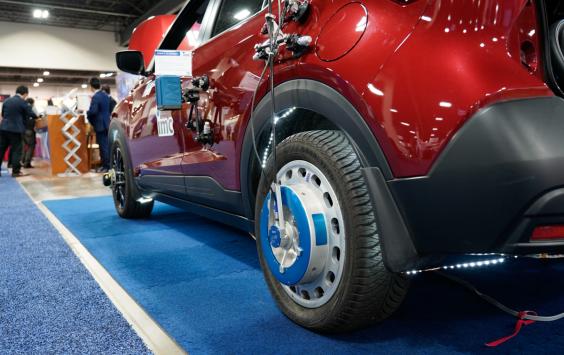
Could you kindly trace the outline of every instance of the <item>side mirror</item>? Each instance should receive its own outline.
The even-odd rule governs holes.
[[[127,50],[116,53],[116,59],[117,67],[121,70],[128,73],[136,75],[146,75],[143,53],[139,51],[131,50]]]

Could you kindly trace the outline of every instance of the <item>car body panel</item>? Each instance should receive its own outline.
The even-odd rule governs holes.
[[[432,204],[432,190],[419,197],[417,179],[432,181],[434,170],[462,130],[476,117],[495,104],[523,99],[555,98],[544,77],[537,9],[527,0],[456,1],[420,0],[407,2],[390,0],[357,1],[341,0],[326,1],[312,0],[310,14],[304,23],[289,22],[283,28],[284,33],[296,33],[312,36],[314,46],[300,58],[294,58],[283,48],[275,66],[275,96],[279,96],[277,114],[300,104],[319,112],[331,109],[331,102],[342,117],[325,114],[329,122],[346,133],[362,160],[371,191],[388,191],[387,201],[396,201],[386,215],[393,216],[393,226],[401,226],[402,240],[418,241],[393,253],[412,261],[418,258],[417,252],[431,253],[433,247],[421,242],[434,228],[414,216],[425,204]],[[210,77],[210,89],[200,93],[199,112],[212,123],[214,145],[205,146],[196,141],[194,133],[187,127],[190,105],[184,103],[181,110],[172,111],[175,133],[174,137],[159,137],[156,131],[156,108],[153,76],[143,79],[128,98],[118,105],[114,117],[126,133],[135,175],[146,192],[172,196],[241,217],[248,221],[252,221],[254,200],[253,181],[260,172],[253,152],[249,121],[254,110],[259,144],[270,116],[268,75],[260,82],[264,61],[253,61],[254,47],[268,38],[261,33],[266,8],[213,38],[208,38],[221,0],[213,0],[200,30],[200,43],[193,51],[193,75]],[[470,247],[468,237],[463,241],[471,252],[494,246],[500,251],[498,234],[494,240],[482,241],[479,246]],[[454,208],[442,206],[440,217],[465,210],[448,196],[441,197]],[[452,240],[445,240],[439,252],[460,251],[463,246]],[[531,52],[521,56],[524,42],[530,43]],[[379,220],[382,230],[391,231],[387,220]],[[497,225],[491,229],[500,235],[507,226]],[[312,100],[327,102],[326,107],[317,109]],[[161,49],[188,49],[184,43],[170,48],[161,45]],[[399,262],[392,269],[397,270],[413,265]],[[191,85],[191,78],[182,78],[182,84],[185,89]],[[298,117],[279,124],[297,124]],[[504,221],[523,217],[516,212]],[[417,230],[425,231],[415,238],[409,235]],[[519,203],[532,202],[530,193]],[[517,181],[524,170],[513,172]],[[471,225],[468,230],[479,230],[478,226]],[[448,234],[443,232],[433,243]],[[256,92],[255,107],[251,99]],[[534,114],[524,118],[534,120]],[[262,154],[264,145],[257,147]]]

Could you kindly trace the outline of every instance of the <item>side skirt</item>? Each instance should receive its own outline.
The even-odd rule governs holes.
[[[254,233],[254,221],[238,215],[207,206],[192,202],[165,194],[158,193],[153,196],[155,200],[181,208],[190,212],[201,216],[236,228],[249,233]]]

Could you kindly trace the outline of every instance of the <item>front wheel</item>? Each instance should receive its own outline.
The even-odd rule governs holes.
[[[313,330],[328,332],[349,331],[386,318],[399,307],[407,291],[408,283],[406,277],[389,272],[384,265],[375,214],[357,156],[347,138],[339,131],[310,131],[291,136],[278,146],[276,168],[271,157],[260,180],[255,211],[257,246],[264,275],[270,290],[284,314],[296,323]],[[277,203],[272,185],[275,173],[280,188],[281,206]],[[281,224],[277,216],[280,211],[284,214],[284,220]]]
[[[154,204],[153,200],[144,200],[133,180],[133,175],[129,159],[126,153],[125,146],[122,140],[118,137],[112,145],[111,154],[111,170],[110,175],[112,175],[112,193],[115,207],[117,212],[120,217],[128,219],[137,219],[148,218],[152,211]]]

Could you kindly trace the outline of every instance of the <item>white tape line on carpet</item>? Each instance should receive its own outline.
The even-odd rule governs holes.
[[[113,278],[68,229],[40,202],[35,203],[40,210],[58,231],[74,253],[90,273],[111,301],[151,351],[158,355],[163,354],[188,354],[158,325],[137,303]]]

